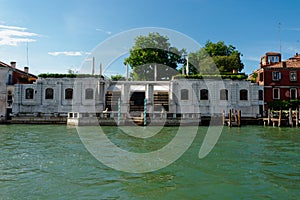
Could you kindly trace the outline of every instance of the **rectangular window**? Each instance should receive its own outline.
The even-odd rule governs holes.
[[[221,89],[220,92],[220,100],[228,100],[228,90],[224,89]]]
[[[200,91],[200,100],[208,100],[208,96],[209,94],[207,89],[203,89],[201,90]]]
[[[94,98],[93,95],[94,97],[94,92],[92,88],[87,88],[85,91],[85,98],[86,100],[90,100]]]
[[[291,88],[290,91],[290,99],[292,100],[296,100],[297,98],[297,89],[295,88]]]
[[[47,88],[45,91],[45,99],[53,99],[54,95],[54,90],[51,88]]]
[[[248,100],[248,90],[243,89],[241,90],[240,91],[240,100]]]
[[[71,88],[67,88],[65,91],[65,99],[69,100],[73,99],[73,89]]]
[[[273,81],[277,81],[281,80],[281,72],[275,71],[272,72],[272,77]]]
[[[295,72],[290,72],[290,81],[297,81],[297,73]]]
[[[263,100],[263,90],[259,90],[259,99],[260,101]]]
[[[34,91],[32,88],[27,88],[25,91],[25,99],[33,99]]]
[[[263,81],[263,73],[260,73],[259,76],[259,81]]]
[[[273,91],[273,99],[280,99],[280,89],[278,88],[274,88]]]
[[[182,89],[181,92],[181,100],[188,100],[189,98],[188,90],[186,89]]]

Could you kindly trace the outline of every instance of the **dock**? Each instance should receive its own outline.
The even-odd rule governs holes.
[[[300,123],[300,108],[293,111],[291,107],[289,110],[268,110],[268,114],[266,118],[263,118],[263,122],[266,127],[266,125],[271,126],[269,125],[275,126],[277,125],[278,127],[283,126],[287,126],[294,127],[294,126],[298,127]]]

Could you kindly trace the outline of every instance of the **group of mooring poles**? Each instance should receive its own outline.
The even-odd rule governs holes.
[[[224,110],[222,112],[222,121],[223,125],[226,125],[230,127],[236,126],[239,127],[241,126],[241,110],[229,109],[227,117]]]
[[[274,127],[276,124],[276,122],[279,128],[281,126],[283,122],[288,122],[284,124],[286,124],[292,127],[295,125],[296,127],[299,126],[300,122],[300,108],[293,111],[292,108],[289,108],[288,115],[288,117],[284,117],[283,115],[283,111],[281,110],[278,111],[278,116],[274,116],[274,112],[273,111],[273,116],[270,109],[268,109],[268,117],[263,119],[264,123],[264,125],[271,125],[271,122]]]

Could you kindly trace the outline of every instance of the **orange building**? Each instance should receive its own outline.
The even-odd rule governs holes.
[[[300,99],[300,55],[296,54],[292,57],[284,61],[281,60],[281,54],[274,52],[269,52],[261,57],[260,64],[260,68],[255,71],[252,75],[256,74],[256,82],[260,85],[264,86],[264,90],[263,94],[259,94],[264,98],[264,105],[265,110],[268,109],[267,104],[270,102],[278,100],[285,100],[287,101]]]

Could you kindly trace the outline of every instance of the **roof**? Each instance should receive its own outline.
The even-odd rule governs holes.
[[[265,53],[265,55],[281,55],[281,53],[277,52],[269,52]]]
[[[38,77],[30,73],[27,73],[19,69],[11,67],[11,66],[5,63],[0,61],[0,66],[11,69],[12,70],[18,73],[30,76],[34,78],[38,78]]]
[[[296,54],[295,56],[290,58],[287,60],[277,63],[272,64],[267,67],[270,68],[299,68],[300,70],[300,55]],[[286,65],[285,66],[285,67],[282,66]]]

